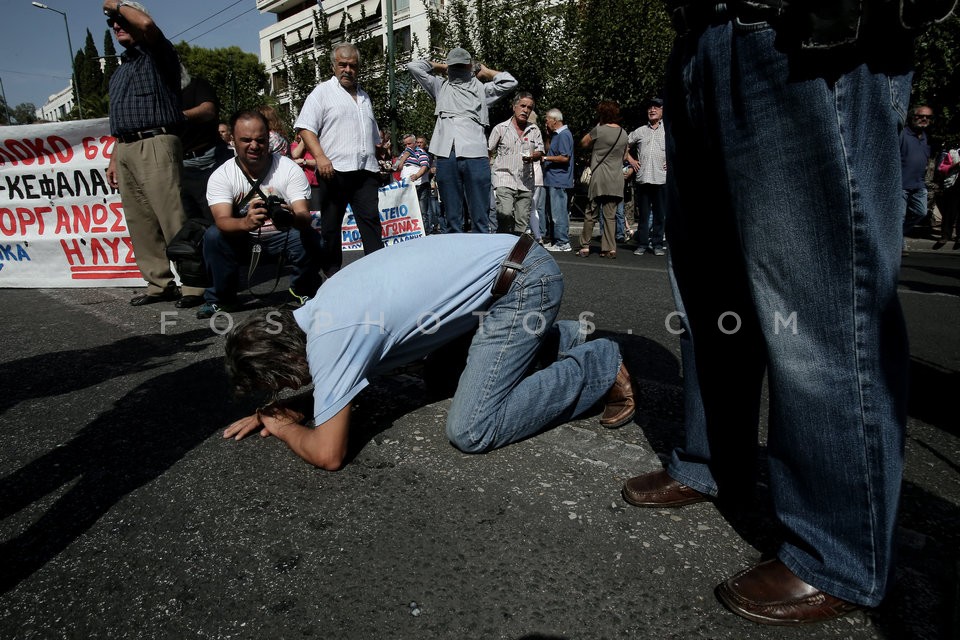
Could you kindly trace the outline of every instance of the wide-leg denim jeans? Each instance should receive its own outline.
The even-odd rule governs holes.
[[[448,438],[460,450],[472,453],[483,452],[521,440],[569,420],[589,409],[606,395],[618,373],[621,359],[618,344],[605,338],[584,342],[586,335],[577,321],[556,321],[563,291],[563,278],[556,263],[547,251],[535,244],[528,254],[508,293],[494,302],[482,317],[469,349],[467,363],[451,405],[446,428]],[[554,326],[559,332],[558,358],[552,364],[527,375],[544,342],[545,336]]]
[[[806,54],[779,50],[775,33],[765,24],[743,25],[731,19],[677,40],[667,73],[668,198],[671,204],[667,225],[677,280],[690,325],[705,419],[702,430],[688,430],[686,450],[698,452],[702,460],[674,458],[667,472],[699,489],[717,487],[720,498],[742,488],[756,457],[762,378],[768,372],[770,407],[767,449],[773,506],[786,536],[777,556],[804,581],[845,600],[873,607],[884,597],[891,572],[893,535],[902,473],[908,356],[905,328],[896,291],[900,258],[902,210],[898,141],[909,98],[908,47],[889,38],[874,51]]]

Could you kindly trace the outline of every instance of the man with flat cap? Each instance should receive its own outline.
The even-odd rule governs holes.
[[[472,231],[483,233],[492,231],[488,212],[489,208],[491,178],[485,130],[489,125],[488,108],[516,87],[517,82],[511,74],[490,69],[481,63],[475,65],[470,53],[459,47],[449,51],[445,64],[424,59],[408,63],[406,67],[413,77],[436,102],[435,114],[438,118],[431,139],[431,150],[436,158],[436,176],[440,199],[444,203],[447,229],[452,232],[461,232],[463,223],[463,203],[465,198],[471,221]],[[437,76],[446,72],[446,79]]]

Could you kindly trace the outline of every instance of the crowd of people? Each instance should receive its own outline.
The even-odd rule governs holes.
[[[772,507],[783,537],[776,556],[735,574],[716,588],[717,597],[738,616],[769,625],[824,621],[881,602],[889,587],[903,454],[908,369],[906,331],[896,291],[904,229],[927,214],[923,170],[932,155],[925,131],[932,110],[917,106],[906,129],[901,127],[909,89],[910,30],[944,15],[920,12],[889,21],[873,13],[861,28],[859,2],[823,16],[799,3],[667,3],[678,37],[666,74],[664,96],[649,99],[645,123],[627,132],[615,101],[599,101],[595,123],[578,147],[560,109],[550,106],[537,126],[536,99],[508,72],[491,69],[458,46],[441,62],[425,59],[405,65],[412,78],[436,103],[432,135],[405,134],[396,158],[361,86],[361,53],[350,43],[337,44],[330,55],[332,75],[313,90],[299,110],[291,137],[270,107],[235,114],[217,130],[216,98],[182,74],[174,49],[139,2],[104,0],[103,8],[125,55],[111,82],[110,132],[118,140],[107,175],[120,192],[146,291],[130,301],[137,306],[170,300],[207,318],[236,306],[240,265],[266,255],[280,256],[295,268],[287,308],[254,314],[237,324],[226,340],[227,368],[238,390],[270,392],[273,401],[229,426],[223,436],[239,439],[256,431],[277,437],[310,464],[335,471],[346,462],[353,399],[375,375],[464,342],[466,355],[439,363],[459,382],[448,412],[446,434],[461,451],[479,453],[517,442],[600,407],[599,425],[614,429],[632,421],[636,407],[630,377],[615,339],[588,337],[580,323],[557,321],[564,279],[550,252],[570,252],[569,195],[577,177],[587,185],[588,203],[576,255],[589,258],[595,223],[601,227],[600,258],[616,259],[618,242],[633,234],[639,254],[665,255],[682,327],[686,443],[672,452],[667,468],[631,478],[621,489],[625,501],[639,507],[673,508],[706,501],[743,507],[755,486],[762,382],[769,371],[768,468]],[[198,179],[204,179],[209,221],[202,245],[209,281],[204,288],[176,284],[164,250],[185,223],[187,191],[195,204]],[[383,251],[377,189],[396,178],[414,184],[428,237]],[[943,242],[952,238],[957,222],[959,150],[949,148],[936,159]],[[340,222],[351,206],[366,256],[342,270]],[[282,391],[311,385],[312,408],[277,399]],[[510,119],[491,124],[490,106],[512,95]],[[625,194],[631,194],[636,232],[623,219]],[[580,177],[574,171],[577,152],[589,158]],[[320,230],[311,225],[311,211],[319,211]],[[184,135],[199,125],[209,134]],[[809,25],[803,35],[786,26]]]

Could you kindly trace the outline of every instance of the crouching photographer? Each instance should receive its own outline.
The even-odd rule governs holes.
[[[238,306],[239,272],[241,262],[251,264],[248,277],[262,257],[271,257],[294,268],[289,303],[299,307],[315,294],[320,284],[320,237],[310,225],[309,199],[310,187],[301,168],[289,158],[269,153],[269,126],[263,115],[256,111],[245,111],[234,115],[230,122],[237,154],[234,162],[225,162],[209,178],[206,195],[215,223],[205,232],[203,252],[211,284],[204,292],[204,303],[197,312],[197,319],[209,318],[220,311],[228,311]]]

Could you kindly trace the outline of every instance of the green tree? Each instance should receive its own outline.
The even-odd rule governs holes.
[[[104,55],[103,80],[101,87],[102,93],[107,95],[110,81],[113,74],[119,66],[119,62],[116,51],[111,30],[105,30],[104,45]]]
[[[930,133],[938,150],[941,142],[956,146],[960,140],[960,17],[954,16],[948,20],[933,26],[921,35],[917,40],[915,61],[916,67],[911,105],[926,104],[934,111],[935,119]]]
[[[31,124],[38,121],[36,114],[37,107],[32,103],[22,103],[11,109],[11,117],[16,124]],[[5,118],[5,113],[3,115]]]
[[[109,105],[104,86],[99,54],[93,40],[91,33],[87,29],[84,49],[78,52],[75,61],[75,66],[77,89],[82,108],[84,118],[95,118],[107,116]],[[70,120],[79,117],[79,112],[75,107],[70,114]]]
[[[248,53],[235,46],[226,48],[210,49],[199,47],[192,47],[183,41],[175,45],[182,62],[190,74],[202,77],[212,84],[217,93],[221,106],[221,116],[225,119],[237,111],[255,108],[264,101],[268,79],[265,69],[255,54]]]

